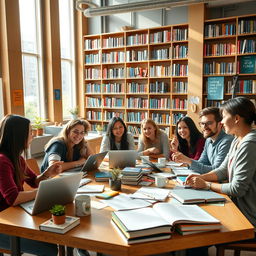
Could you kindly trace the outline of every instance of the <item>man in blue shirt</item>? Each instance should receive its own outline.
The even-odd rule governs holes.
[[[201,174],[206,173],[219,167],[228,153],[231,143],[233,139],[233,136],[228,135],[222,130],[222,126],[221,122],[222,118],[220,113],[219,108],[213,107],[207,107],[200,112],[199,117],[200,115],[200,120],[199,124],[202,129],[203,135],[206,140],[203,152],[202,152],[201,156],[198,160],[194,160],[186,156],[180,152],[177,152],[172,155],[172,159],[177,162],[187,163],[190,169]]]

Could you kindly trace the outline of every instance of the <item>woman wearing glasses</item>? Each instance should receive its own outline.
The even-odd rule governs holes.
[[[72,120],[67,123],[60,133],[59,137],[55,137],[50,140],[45,147],[45,156],[42,163],[41,168],[42,173],[46,168],[52,164],[57,161],[62,161],[64,162],[62,166],[63,171],[83,165],[88,156],[93,153],[87,142],[84,137],[90,129],[90,124],[85,120],[76,119],[78,120]]]
[[[190,117],[186,116],[184,116],[178,120],[177,125],[176,123],[175,135],[170,144],[171,155],[176,152],[180,152],[192,159],[197,160],[199,159],[204,148],[205,140],[203,137],[202,133],[198,130],[194,122]]]
[[[113,117],[110,121],[108,125],[106,134],[103,138],[101,145],[100,152],[101,152],[112,150],[134,150],[135,148],[134,139],[132,134],[128,132],[126,126],[123,121],[120,117]]]

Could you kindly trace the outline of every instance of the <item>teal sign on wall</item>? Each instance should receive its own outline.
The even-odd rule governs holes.
[[[240,67],[240,73],[243,74],[256,73],[256,56],[254,55],[249,55],[247,56],[242,56],[241,59],[240,64],[241,62]]]
[[[207,95],[207,100],[223,100],[224,94],[224,77],[208,77]]]

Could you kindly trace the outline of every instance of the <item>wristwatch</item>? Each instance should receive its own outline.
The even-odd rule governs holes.
[[[212,182],[206,182],[206,185],[205,190],[211,190],[211,186]]]

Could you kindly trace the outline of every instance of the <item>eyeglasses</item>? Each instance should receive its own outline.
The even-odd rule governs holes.
[[[209,121],[205,122],[199,122],[199,125],[202,127],[207,127],[213,124],[215,122],[213,121]]]
[[[84,136],[85,134],[85,132],[84,131],[80,132],[77,130],[72,130],[71,132],[77,135],[79,135]]]

